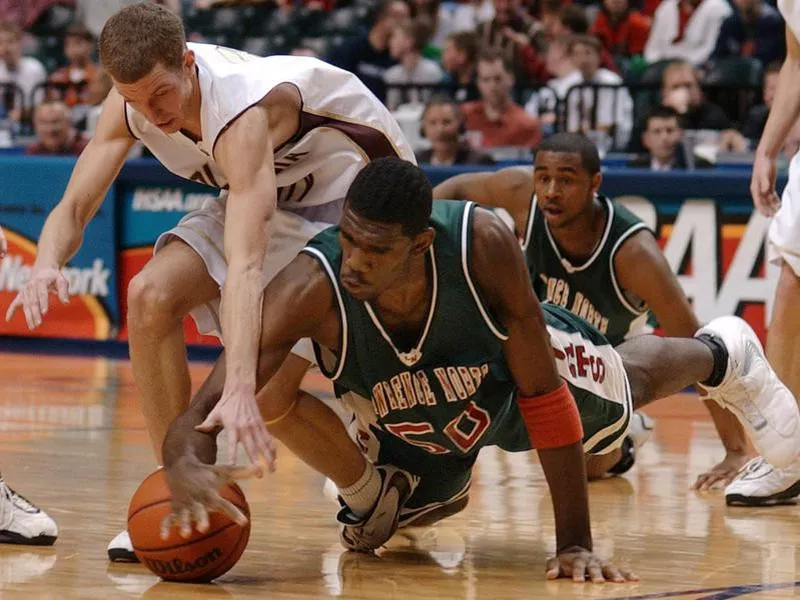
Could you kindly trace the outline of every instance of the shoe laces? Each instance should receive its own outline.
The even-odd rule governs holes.
[[[746,464],[743,468],[738,477],[738,479],[748,479],[759,474],[764,470],[770,471],[774,469],[763,457],[757,457]]]
[[[0,480],[0,489],[9,501],[16,507],[25,512],[32,514],[38,513],[39,509],[23,496],[8,486],[4,481]]]

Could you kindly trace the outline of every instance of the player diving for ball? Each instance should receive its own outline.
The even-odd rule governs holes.
[[[399,527],[426,525],[462,510],[468,502],[472,469],[481,447],[495,445],[511,453],[536,449],[550,489],[555,517],[557,547],[546,567],[547,578],[571,577],[576,581],[626,581],[636,577],[594,553],[588,507],[587,470],[602,471],[615,463],[614,452],[624,440],[634,409],[701,381],[713,399],[742,413],[758,412],[765,420],[752,439],[760,451],[785,465],[800,451],[799,441],[781,434],[800,420],[794,398],[774,375],[751,328],[736,316],[717,319],[690,338],[635,337],[615,348],[595,329],[559,306],[538,304],[518,242],[500,218],[470,202],[432,202],[432,190],[423,170],[400,159],[381,158],[364,167],[349,188],[340,225],[318,235],[269,285],[264,293],[259,382],[271,380],[258,396],[269,431],[312,467],[335,481],[345,506],[338,515],[343,546],[356,551],[377,550]],[[173,512],[163,529],[176,524],[184,535],[209,527],[207,509],[224,511],[240,521],[243,515],[219,496],[218,488],[233,477],[252,475],[256,467],[215,466],[217,434],[196,429],[220,401],[225,364],[221,360],[187,411],[172,424],[164,444],[165,471],[173,494]],[[329,407],[306,394],[284,402],[285,394],[271,395],[274,390],[297,384],[284,376],[291,348],[302,338],[312,338],[321,370],[332,380],[357,413],[359,448]]]
[[[201,332],[225,337],[227,367],[224,398],[205,425],[210,429],[221,423],[245,446],[252,460],[273,451],[254,399],[263,285],[290,261],[312,236],[340,219],[343,196],[356,173],[374,157],[399,155],[413,161],[413,152],[390,113],[354,75],[313,58],[280,56],[262,58],[214,45],[187,43],[180,17],[151,2],[125,6],[105,23],[99,42],[100,58],[115,85],[105,102],[96,134],[79,158],[61,201],[48,217],[40,237],[31,276],[10,307],[7,319],[21,308],[31,329],[38,326],[47,313],[50,291],[68,301],[67,282],[60,270],[83,243],[83,230],[98,209],[136,139],[141,141],[172,173],[221,189],[219,197],[185,216],[178,225],[158,238],[155,255],[128,287],[128,325],[130,352],[138,399],[158,462],[167,427],[189,405],[191,388],[183,334],[183,319],[191,312]],[[125,531],[108,546],[111,560],[136,560]]]
[[[527,262],[534,288],[539,300],[558,304],[591,323],[615,346],[632,337],[653,331],[647,320],[652,312],[668,337],[692,337],[700,325],[676,277],[670,268],[653,234],[640,219],[599,192],[602,181],[598,151],[588,138],[580,134],[560,133],[545,139],[537,149],[533,169],[514,167],[497,171],[462,174],[440,183],[434,190],[434,198],[470,200],[486,206],[504,209],[511,216]],[[705,403],[712,417],[726,452],[725,458],[708,472],[699,475],[694,485],[699,489],[728,484],[750,457],[746,436],[736,416],[709,398]],[[629,438],[621,448],[620,463],[611,470],[619,474],[633,466],[635,448],[649,436],[647,417],[636,413]]]

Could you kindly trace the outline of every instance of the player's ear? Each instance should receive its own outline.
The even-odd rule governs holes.
[[[596,194],[600,188],[602,183],[602,175],[600,171],[591,177],[591,181],[592,193]]]
[[[188,49],[184,51],[183,58],[183,65],[185,69],[190,70],[194,69],[196,59],[194,51]]]
[[[432,244],[435,238],[435,229],[428,227],[415,237],[413,244],[412,251],[415,255],[420,255],[425,253]]]

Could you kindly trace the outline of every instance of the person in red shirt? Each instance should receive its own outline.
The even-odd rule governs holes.
[[[484,148],[499,147],[520,147],[535,148],[541,140],[542,136],[540,125],[537,119],[526,113],[522,107],[514,102],[510,94],[515,82],[512,67],[498,50],[489,49],[482,52],[478,60],[477,73],[477,82],[481,100],[462,104],[462,111],[467,131],[479,133],[481,140],[479,146]]]
[[[602,6],[591,29],[592,34],[599,38],[605,48],[614,56],[630,57],[642,54],[648,38],[651,24],[650,19],[639,12],[630,8],[628,0],[603,0]]]
[[[37,140],[26,147],[25,151],[26,155],[44,155],[79,156],[90,140],[72,126],[70,110],[63,102],[49,100],[38,105],[34,112],[33,123]]]

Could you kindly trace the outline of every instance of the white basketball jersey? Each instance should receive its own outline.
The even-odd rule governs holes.
[[[777,5],[779,10],[790,29],[797,39],[800,40],[800,1],[796,0],[778,0]]]
[[[261,101],[273,88],[284,83],[294,84],[302,97],[300,127],[293,138],[275,150],[274,158],[278,189],[278,204],[281,208],[299,212],[343,198],[358,171],[372,159],[384,156],[397,156],[415,163],[414,154],[398,125],[387,109],[353,74],[314,58],[286,56],[258,57],[239,51],[213,45],[189,43],[188,47],[195,52],[201,96],[201,117],[202,139],[196,143],[181,132],[166,134],[126,103],[126,118],[131,133],[144,144],[165,167],[177,175],[223,189],[227,188],[227,178],[213,158],[214,145],[220,134],[245,110]]]

